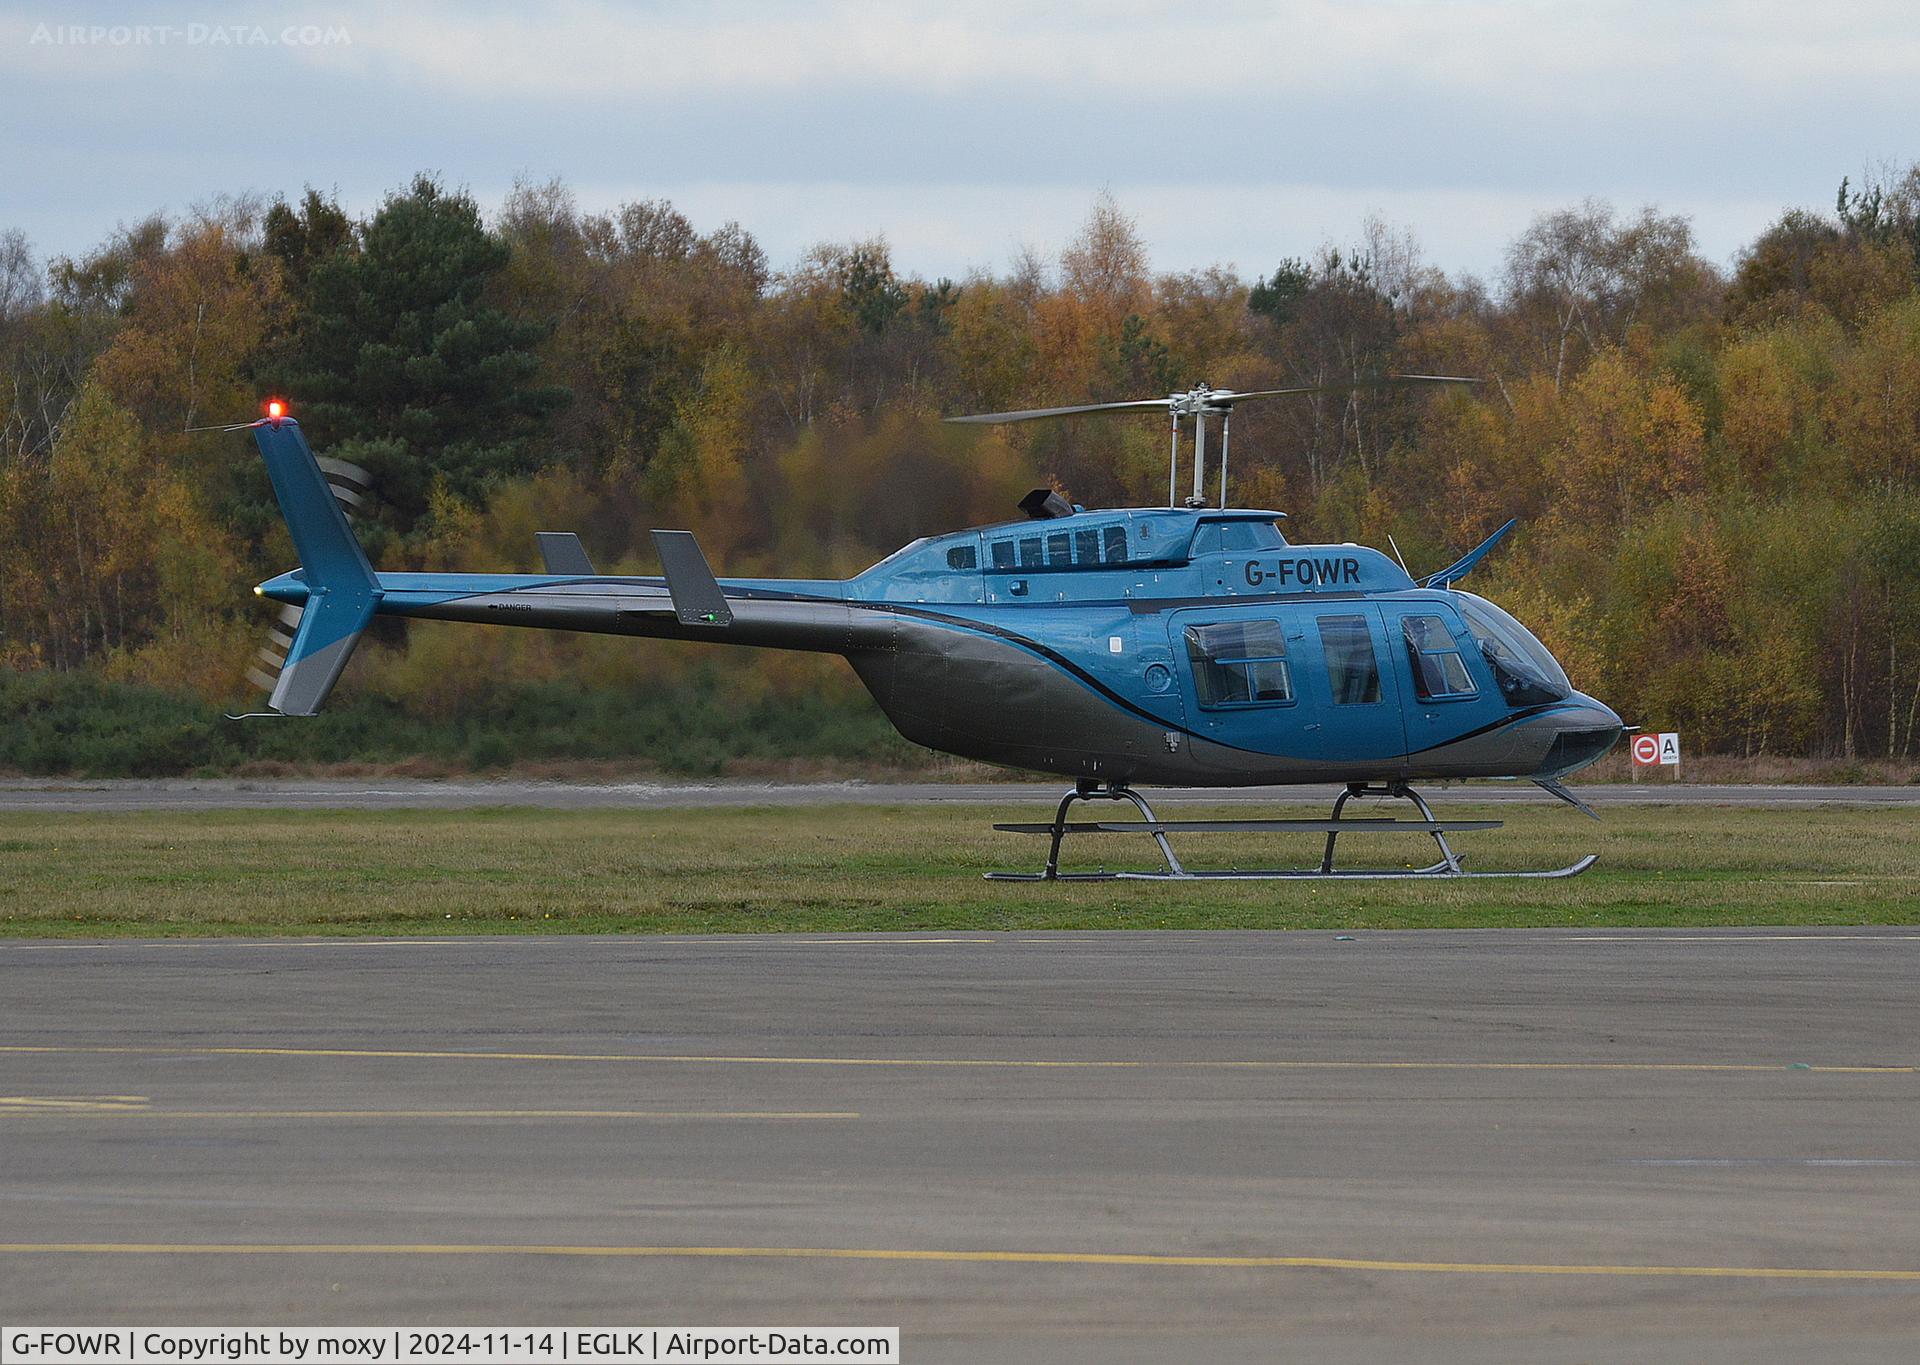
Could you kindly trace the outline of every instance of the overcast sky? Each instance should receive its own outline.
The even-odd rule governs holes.
[[[1920,6],[1908,1],[1684,3],[1293,0],[1179,6],[1136,2],[633,3],[104,6],[0,2],[0,228],[24,228],[41,254],[82,252],[121,223],[225,193],[333,190],[356,213],[427,168],[495,208],[516,178],[564,178],[587,210],[665,195],[704,229],[738,218],[783,267],[816,242],[885,234],[901,268],[929,276],[1003,267],[1024,244],[1051,254],[1069,239],[1103,186],[1137,217],[1159,270],[1230,264],[1249,274],[1355,236],[1369,211],[1415,233],[1433,265],[1494,275],[1506,244],[1535,213],[1592,196],[1689,215],[1707,254],[1724,262],[1786,205],[1829,208],[1840,176],[1920,158]]]

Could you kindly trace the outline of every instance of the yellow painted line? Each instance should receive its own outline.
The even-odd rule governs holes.
[[[712,1111],[472,1109],[468,1110],[165,1110],[123,1106],[7,1108],[0,1104],[0,1115],[104,1117],[108,1115],[155,1119],[276,1120],[595,1119],[674,1120],[849,1120],[863,1117],[858,1111]]]
[[[202,1255],[517,1256],[603,1258],[778,1259],[1138,1267],[1184,1269],[1317,1269],[1410,1274],[1653,1277],[1920,1282],[1920,1269],[1417,1261],[1320,1256],[1178,1255],[1122,1253],[877,1248],[582,1245],[302,1243],[204,1244],[86,1242],[58,1243],[0,1243],[0,1255]]]
[[[1342,1070],[1437,1071],[1755,1073],[1789,1069],[1830,1074],[1915,1074],[1920,1067],[1912,1064],[1803,1064],[1795,1062],[1575,1062],[1288,1059],[1032,1059],[797,1056],[364,1049],[343,1048],[31,1045],[0,1045],[0,1054],[40,1054],[156,1056],[246,1056],[397,1060],[517,1061],[591,1063],[760,1065],[766,1066],[1109,1070]]]
[[[85,1111],[130,1112],[148,1103],[145,1096],[0,1096],[0,1114],[11,1113],[68,1112]]]

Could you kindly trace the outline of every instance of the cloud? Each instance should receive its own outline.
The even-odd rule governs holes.
[[[1826,4],[1812,25],[1803,4],[1769,0],[1650,6],[1639,0],[1594,0],[1581,4],[1319,0],[1208,4],[1031,3],[1026,0],[970,0],[964,8],[928,0],[829,0],[819,3],[621,5],[600,0],[573,0],[534,8],[448,4],[363,5],[343,11],[358,38],[352,49],[313,54],[318,60],[378,67],[442,92],[540,100],[589,96],[629,105],[722,92],[739,98],[841,89],[919,96],[979,91],[1073,91],[1090,98],[1154,99],[1199,91],[1219,98],[1346,97],[1356,90],[1405,90],[1433,97],[1494,98],[1536,109],[1594,100],[1587,112],[1604,118],[1612,98],[1683,108],[1715,93],[1761,103],[1783,83],[1907,79],[1920,65],[1920,14],[1909,4],[1871,0]]]
[[[339,26],[350,41],[325,44],[45,44],[31,40],[38,24],[150,22],[143,9],[50,4],[0,17],[0,226],[25,226],[45,251],[80,251],[124,220],[226,191],[337,187],[362,212],[422,168],[495,202],[517,174],[566,177],[589,202],[670,194],[702,217],[738,217],[781,258],[813,239],[888,233],[901,260],[937,274],[1003,262],[1018,241],[1064,241],[1103,185],[1133,208],[1166,269],[1233,260],[1248,271],[1352,233],[1369,208],[1414,227],[1440,265],[1486,271],[1530,214],[1595,195],[1694,215],[1710,252],[1724,257],[1787,204],[1828,204],[1835,182],[1879,157],[1913,156],[1907,131],[1920,123],[1920,7],[1871,0],[1824,5],[1817,23],[1783,0],[1681,4],[1378,0],[1224,0],[1201,9],[1135,0],[735,3],[342,4],[307,9],[209,3],[188,13],[191,23],[256,25],[272,38],[291,22]]]

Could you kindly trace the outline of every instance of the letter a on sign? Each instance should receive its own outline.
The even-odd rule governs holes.
[[[1670,766],[1678,765],[1680,761],[1680,751],[1679,734],[1675,732],[1664,732],[1658,735],[1659,747],[1659,764]]]
[[[1659,763],[1660,745],[1658,736],[1650,734],[1643,734],[1634,736],[1631,747],[1632,761],[1640,766],[1650,766]]]

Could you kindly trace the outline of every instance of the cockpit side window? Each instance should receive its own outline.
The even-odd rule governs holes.
[[[947,563],[949,568],[957,570],[970,570],[976,567],[977,557],[976,548],[970,544],[950,548],[947,553]]]
[[[1120,564],[1128,561],[1128,544],[1126,526],[1117,524],[1106,527],[1103,534],[1104,542],[1104,560],[1110,564]]]
[[[1409,615],[1402,620],[1403,633],[1417,697],[1423,700],[1459,699],[1476,695],[1477,688],[1460,652],[1460,647],[1443,618],[1431,615]]]

